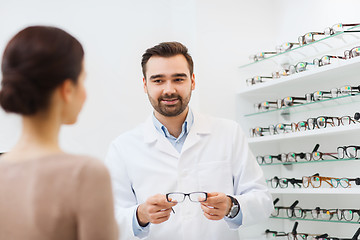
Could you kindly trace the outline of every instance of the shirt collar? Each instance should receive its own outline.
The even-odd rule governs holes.
[[[190,107],[186,118],[182,126],[182,131],[178,138],[180,138],[185,134],[187,134],[190,130],[193,124],[194,120],[193,114]],[[166,137],[168,138],[172,138],[176,139],[175,137],[170,134],[165,126],[155,117],[154,113],[153,112],[152,117],[153,123],[157,131],[161,133]]]

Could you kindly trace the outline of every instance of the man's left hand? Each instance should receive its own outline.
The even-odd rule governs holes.
[[[224,218],[230,211],[232,203],[231,199],[225,194],[224,193],[216,192],[211,192],[213,193],[208,193],[208,196],[206,201],[205,202],[201,202],[201,207],[204,213],[205,217],[211,220],[220,220]]]

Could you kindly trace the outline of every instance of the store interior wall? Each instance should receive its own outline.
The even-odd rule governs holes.
[[[188,47],[195,61],[196,87],[190,104],[195,110],[221,117],[236,119],[235,108],[236,88],[239,82],[238,67],[249,62],[248,55],[261,51],[272,51],[276,45],[288,41],[296,41],[299,35],[312,31],[321,31],[326,27],[339,22],[348,23],[358,22],[355,15],[349,9],[358,9],[360,2],[355,0],[338,1],[334,0],[321,0],[317,1],[305,0],[300,4],[294,1],[278,0],[269,1],[265,0],[243,1],[229,0],[152,0],[125,1],[105,0],[101,4],[97,1],[75,1],[65,0],[60,2],[40,0],[26,1],[10,1],[0,0],[0,48],[1,54],[7,42],[18,30],[30,25],[43,24],[61,27],[78,37],[83,44],[86,52],[87,81],[88,99],[76,125],[64,127],[61,133],[61,144],[65,150],[75,153],[89,154],[104,159],[108,145],[119,134],[134,127],[145,120],[151,111],[151,107],[142,88],[142,75],[140,65],[141,56],[145,49],[163,41],[180,41]],[[19,117],[0,112],[0,151],[8,151],[19,136],[21,123]]]
[[[238,81],[236,73],[239,64],[248,60],[249,48],[254,50],[262,43],[261,36],[265,33],[270,40],[276,36],[270,28],[273,24],[253,15],[260,12],[272,21],[276,18],[266,11],[274,6],[267,0],[259,0],[246,2],[231,0],[220,1],[182,0],[125,1],[105,0],[101,4],[97,1],[47,1],[43,0],[23,1],[10,1],[0,0],[1,5],[0,12],[0,51],[3,52],[6,44],[13,35],[21,29],[30,25],[53,25],[67,30],[81,41],[85,49],[87,78],[86,83],[88,98],[76,124],[72,126],[64,126],[61,132],[60,143],[64,150],[68,152],[91,155],[104,160],[108,146],[113,139],[124,131],[130,130],[148,117],[152,109],[143,91],[141,67],[140,66],[141,56],[147,48],[164,41],[179,41],[185,44],[194,58],[196,79],[196,87],[190,104],[194,110],[218,116],[234,119],[235,102],[232,84]],[[20,117],[0,111],[0,151],[8,151],[13,146],[21,131]],[[259,31],[252,33],[252,29],[259,29]],[[258,5],[265,6],[258,10]]]

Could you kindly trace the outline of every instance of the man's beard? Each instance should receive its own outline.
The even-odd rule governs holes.
[[[174,117],[180,115],[187,107],[190,100],[191,95],[191,91],[188,97],[184,99],[179,95],[178,94],[164,95],[160,96],[157,100],[155,100],[148,95],[151,104],[156,111],[162,115],[168,117]],[[162,102],[162,100],[178,100],[178,102],[173,105],[167,105]]]

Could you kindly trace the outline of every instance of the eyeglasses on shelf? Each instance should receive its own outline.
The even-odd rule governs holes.
[[[335,24],[331,27],[329,27],[325,28],[324,32],[326,36],[334,35],[335,34],[341,32],[360,32],[360,31],[356,30],[350,30],[350,31],[343,27],[354,27],[358,25],[360,25],[360,23],[348,24],[337,23],[339,24]]]
[[[312,176],[303,176],[302,179],[302,185],[306,188],[310,187],[310,186],[314,188],[319,188],[321,187],[323,182],[328,183],[326,184],[332,188],[336,188],[339,186],[344,187],[342,188],[347,188],[351,187],[351,182],[353,182],[357,185],[360,185],[360,178],[341,178],[327,177],[319,176],[319,174],[315,174]]]
[[[318,144],[317,143],[312,151],[313,152],[309,152],[303,153],[305,152],[297,153],[293,152],[287,153],[282,153],[277,155],[273,155],[257,156],[256,158],[258,162],[260,165],[265,164],[271,164],[275,161],[272,160],[275,159],[281,162],[286,163],[291,163],[299,161],[303,159],[307,160],[305,161],[309,161],[313,160],[312,154],[316,152],[317,152],[318,149],[320,145]]]
[[[344,52],[344,56],[346,59],[350,59],[355,57],[360,56],[360,46],[357,46],[349,50],[345,50]]]
[[[316,58],[313,60],[313,64],[316,66],[320,67],[322,66],[329,65],[331,63],[331,59],[341,59],[345,60],[348,59],[344,56],[345,57],[341,56],[338,56],[326,55],[320,58],[321,59]]]
[[[319,36],[324,35],[326,34],[323,32],[309,32],[303,35],[298,37],[298,41],[301,46],[302,46],[309,43],[316,41],[315,36]]]
[[[268,180],[266,180],[269,185],[273,188],[286,188],[289,186],[289,182],[295,189],[296,186],[300,188],[301,188],[302,179],[288,178],[278,178],[276,175],[275,177]]]
[[[255,62],[263,59],[267,56],[265,55],[273,55],[278,53],[276,52],[259,52],[259,53],[252,55],[249,56],[249,59]]]
[[[275,217],[280,215],[280,210],[286,210],[295,208],[296,206],[299,202],[298,200],[295,200],[293,204],[292,203],[289,207],[281,206],[276,206],[276,204],[279,200],[279,198],[276,198],[274,201],[274,210],[271,214],[271,216]]]
[[[338,147],[337,150],[337,154],[339,159],[350,158],[359,158],[360,154],[360,146],[350,145],[351,146],[346,146]]]
[[[246,79],[246,82],[248,86],[249,86],[260,83],[265,82],[266,82],[266,79],[271,79],[275,78],[271,76],[272,77],[268,76],[254,76],[254,77]]]
[[[277,53],[282,53],[288,51],[294,47],[294,46],[298,46],[301,44],[299,43],[286,42],[280,45],[277,45],[275,48]]]

